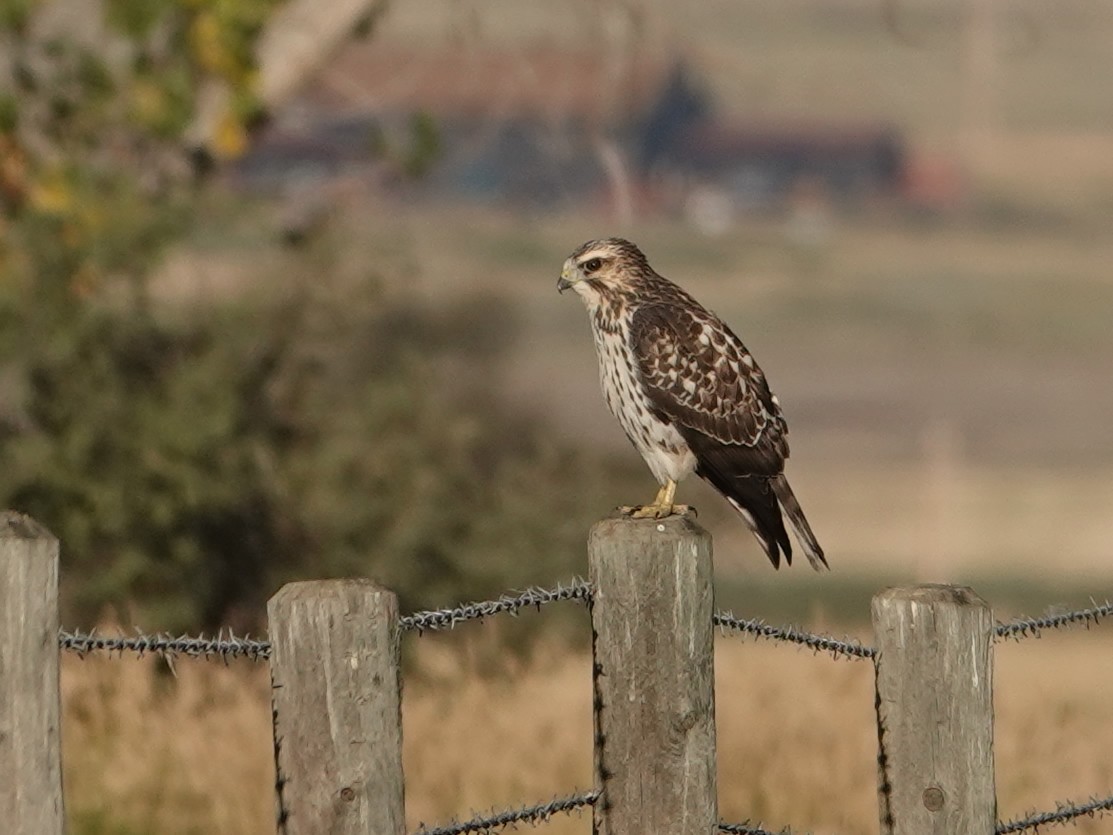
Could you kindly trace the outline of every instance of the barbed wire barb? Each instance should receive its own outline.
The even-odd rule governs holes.
[[[996,828],[996,835],[1009,835],[1044,826],[1065,824],[1080,817],[1100,817],[1113,811],[1113,795],[1103,798],[1092,797],[1089,801],[1081,803],[1070,801],[1057,802],[1055,810],[1033,814],[1025,818],[999,823]]]
[[[1088,608],[1055,613],[1040,617],[1031,617],[1023,616],[1007,622],[998,623],[995,630],[996,637],[1018,640],[1031,637],[1039,637],[1043,630],[1082,624],[1088,629],[1108,617],[1113,616],[1113,604],[1108,599],[1100,604],[1091,599],[1092,606]]]
[[[831,636],[807,632],[792,626],[779,627],[770,625],[758,618],[748,619],[737,618],[732,612],[720,611],[713,614],[713,623],[725,632],[736,632],[770,640],[792,643],[807,647],[818,652],[827,652],[837,658],[844,657],[857,659],[872,658],[876,655],[876,649],[852,639],[841,639]]]
[[[549,603],[572,600],[589,602],[591,598],[591,585],[581,578],[573,578],[571,582],[548,589],[534,587],[518,592],[512,592],[493,600],[466,603],[458,606],[444,609],[415,612],[399,619],[402,630],[422,632],[450,629],[463,622],[475,619],[481,619],[492,615],[506,613],[515,616],[524,608],[539,608]]]
[[[519,823],[528,823],[536,825],[547,821],[556,814],[568,814],[593,805],[599,797],[599,791],[593,791],[557,798],[548,802],[518,809],[509,809],[495,812],[463,822],[452,822],[446,825],[429,829],[425,824],[421,824],[414,835],[465,835],[469,833],[489,833]]]

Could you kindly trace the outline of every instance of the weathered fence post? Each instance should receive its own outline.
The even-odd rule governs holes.
[[[277,776],[279,832],[285,835],[402,835],[405,831],[401,736],[398,603],[395,595],[364,579],[291,583],[283,587],[268,603]]]
[[[593,674],[595,723],[595,777],[602,794],[594,807],[594,832],[603,835],[642,833],[708,835],[717,829],[713,654],[712,538],[688,516],[653,521],[619,517],[604,519],[592,528],[589,539],[589,569],[592,586]]]
[[[16,835],[62,835],[64,819],[60,754],[60,711],[58,617],[58,571],[59,547],[57,539],[31,518],[8,510],[0,513],[0,819],[0,828]]]
[[[990,607],[969,588],[939,585],[922,585],[885,590],[873,598],[872,614],[877,646],[876,686],[879,738],[879,797],[882,835],[925,835],[929,833],[993,834],[996,824],[996,809],[993,750],[992,647],[994,624]]]

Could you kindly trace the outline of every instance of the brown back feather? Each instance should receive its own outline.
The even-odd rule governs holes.
[[[712,457],[717,468],[727,475],[774,475],[781,472],[788,453],[785,424],[762,373],[742,343],[727,326],[688,297],[671,304],[660,302],[639,305],[632,316],[630,341],[638,361],[640,378],[654,407],[677,426],[695,453]]]

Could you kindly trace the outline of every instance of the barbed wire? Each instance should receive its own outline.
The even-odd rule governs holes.
[[[212,638],[164,633],[109,636],[100,635],[94,630],[59,631],[59,648],[83,656],[99,651],[122,654],[129,651],[139,655],[156,654],[170,658],[183,657],[228,660],[241,657],[256,661],[270,660],[271,644],[269,640],[235,636],[232,632]],[[590,584],[576,577],[568,584],[559,584],[552,589],[532,588],[507,594],[495,599],[473,602],[450,608],[415,612],[399,619],[401,630],[419,632],[450,629],[463,622],[504,613],[516,616],[520,610],[529,607],[537,608],[550,603],[568,600],[589,601],[591,596]]]
[[[1025,818],[999,823],[996,828],[996,835],[1008,835],[1048,825],[1061,825],[1081,817],[1101,817],[1106,813],[1113,812],[1113,795],[1103,798],[1092,798],[1086,802],[1061,801],[1057,803],[1056,810],[1033,814]]]
[[[1093,600],[1090,608],[1055,613],[1040,617],[1020,617],[1007,622],[1000,623],[996,626],[995,635],[1000,638],[1010,638],[1016,640],[1031,637],[1039,637],[1043,629],[1056,628],[1078,624],[1083,624],[1088,628],[1097,624],[1102,620],[1113,615],[1113,603],[1107,600],[1100,604]]]
[[[592,805],[598,800],[599,791],[590,791],[519,809],[506,809],[468,820],[431,828],[422,823],[413,835],[468,835],[472,833],[488,833],[520,823],[540,824],[559,814],[567,814]],[[1113,811],[1113,795],[1105,798],[1094,798],[1084,803],[1062,801],[1057,804],[1057,810],[1033,814],[1027,817],[997,824],[994,835],[1010,835],[1043,826],[1064,824],[1081,817],[1097,817]],[[717,831],[731,835],[792,835],[792,830],[788,827],[775,831],[765,829],[761,824],[751,825],[749,821],[738,823],[719,822]]]
[[[226,662],[232,659],[241,657],[256,661],[265,661],[271,657],[271,641],[236,636],[230,632],[213,638],[195,637],[184,635],[176,637],[166,633],[150,634],[139,633],[132,636],[99,636],[94,629],[86,633],[79,630],[73,632],[61,631],[58,636],[61,650],[73,652],[83,657],[93,652],[100,651],[115,653],[133,652],[141,656],[152,654],[173,658],[180,656],[210,659],[218,658]]]
[[[519,823],[538,824],[547,821],[556,814],[567,814],[593,805],[599,797],[599,791],[592,791],[555,799],[548,802],[518,809],[509,809],[495,812],[463,822],[452,822],[446,825],[428,829],[425,824],[421,824],[414,835],[465,835],[469,833],[487,833]]]
[[[487,833],[520,823],[541,824],[557,814],[567,814],[594,805],[600,795],[598,790],[565,797],[528,807],[502,810],[461,822],[454,822],[431,829],[422,823],[413,835],[467,835],[471,833]],[[720,822],[717,827],[718,831],[732,835],[792,835],[791,829],[785,828],[775,832],[765,829],[759,824],[755,826],[746,821],[741,823]]]
[[[751,826],[748,820],[741,823],[730,823],[720,822],[717,827],[719,832],[728,833],[731,835],[793,835],[791,829],[787,827],[775,832],[762,828],[760,824],[756,826]]]
[[[733,613],[720,611],[714,614],[713,623],[725,631],[731,631],[762,638],[805,646],[817,652],[827,652],[835,657],[864,658],[875,658],[877,653],[876,648],[851,639],[841,639],[827,635],[808,632],[793,626],[773,626],[758,618],[744,619],[736,617]],[[1080,624],[1090,627],[1113,615],[1113,604],[1108,600],[1099,604],[1095,602],[1090,608],[1059,612],[1041,617],[1022,616],[1007,622],[999,623],[995,629],[995,637],[1017,640],[1039,636],[1043,630],[1068,627]]]
[[[270,659],[271,645],[269,640],[237,636],[230,632],[212,638],[185,635],[175,636],[167,633],[103,636],[93,630],[87,631],[59,632],[60,649],[83,656],[96,651],[160,655],[171,658],[182,656],[228,661],[237,657],[262,662]],[[569,583],[549,588],[530,588],[488,600],[471,602],[448,608],[419,611],[399,618],[400,629],[420,633],[452,629],[461,623],[500,614],[515,616],[524,608],[539,608],[550,603],[566,601],[590,602],[592,595],[591,583],[574,577]],[[724,631],[750,635],[759,638],[796,644],[840,658],[875,658],[877,649],[854,640],[808,632],[795,626],[773,626],[758,618],[743,619],[728,611],[714,613],[713,624]],[[1041,617],[1021,617],[996,625],[995,637],[1018,640],[1039,636],[1043,630],[1082,624],[1088,628],[1113,615],[1113,603],[1108,601],[1083,609],[1061,612]]]
[[[713,624],[724,630],[748,634],[760,638],[791,643],[807,647],[818,652],[828,652],[837,658],[844,657],[857,659],[875,657],[876,649],[852,639],[841,639],[826,635],[807,632],[792,626],[772,626],[758,618],[742,619],[735,616],[730,612],[718,611],[713,616]]]
[[[574,578],[569,584],[559,584],[552,589],[530,588],[520,592],[512,592],[492,600],[471,602],[450,608],[416,612],[400,619],[400,625],[403,630],[422,632],[450,629],[463,622],[503,613],[515,616],[524,608],[537,608],[555,602],[574,600],[589,602],[592,594],[591,585],[581,578]]]

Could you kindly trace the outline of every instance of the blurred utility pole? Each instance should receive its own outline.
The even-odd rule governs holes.
[[[291,96],[319,70],[332,55],[358,31],[369,28],[388,5],[387,0],[333,0],[323,3],[318,0],[288,0],[265,26],[256,49],[258,76],[256,92],[260,103],[266,111],[272,111]],[[201,93],[197,115],[187,136],[194,148],[211,149],[221,115],[225,112],[230,91],[218,81],[212,81]]]
[[[964,164],[968,174],[977,170],[982,162],[993,153],[996,126],[998,68],[997,37],[997,0],[965,0],[963,32],[963,65],[960,95],[961,115],[960,140]]]
[[[599,52],[605,59],[598,89],[599,107],[594,142],[595,151],[607,182],[612,218],[618,229],[628,229],[634,220],[636,210],[629,160],[617,138],[617,134],[629,115],[632,89],[636,83],[637,61],[646,40],[648,12],[642,2],[612,2],[599,5],[597,35],[603,42]]]

